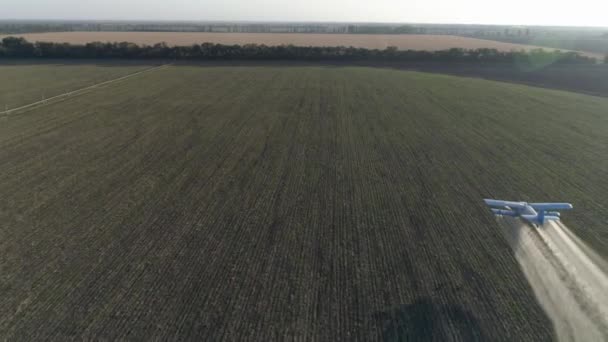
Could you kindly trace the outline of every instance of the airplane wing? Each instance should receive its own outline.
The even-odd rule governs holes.
[[[529,205],[536,210],[544,211],[551,210],[568,210],[573,208],[572,204],[568,203],[530,203]]]
[[[519,214],[511,210],[507,210],[499,209],[492,208],[491,210],[495,215],[506,216],[516,217],[520,215]]]
[[[484,201],[488,206],[493,207],[508,207],[512,209],[523,209],[527,203],[523,202],[519,202],[507,201],[488,199],[484,199]]]

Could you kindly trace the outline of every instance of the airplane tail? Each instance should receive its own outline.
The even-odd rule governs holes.
[[[533,214],[523,214],[525,215],[521,215],[521,217],[533,223],[543,223],[542,218],[539,217],[539,215]]]
[[[560,219],[560,214],[557,212],[546,212],[541,210],[538,214],[538,221],[542,224],[543,224],[547,221],[559,221]]]
[[[527,214],[521,215],[521,217],[531,222],[542,225],[546,222],[549,221],[559,221],[561,216],[557,215],[552,215],[555,213],[551,212],[552,213],[542,211],[537,214]]]

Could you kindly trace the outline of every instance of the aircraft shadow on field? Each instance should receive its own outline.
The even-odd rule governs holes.
[[[377,324],[382,327],[383,341],[447,341],[451,340],[474,341],[481,341],[486,340],[478,321],[472,314],[459,306],[434,303],[432,299],[427,297],[407,305],[403,305],[391,310],[374,314],[373,318]]]

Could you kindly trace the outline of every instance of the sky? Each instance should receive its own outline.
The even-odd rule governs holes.
[[[180,20],[203,21],[208,20],[231,21],[288,21],[321,22],[382,22],[439,23],[581,26],[597,26],[608,27],[608,0],[579,0],[575,1],[553,0],[349,0],[0,0],[0,19],[68,19],[91,20]]]

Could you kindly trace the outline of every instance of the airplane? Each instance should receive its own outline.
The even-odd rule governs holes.
[[[491,209],[494,214],[498,216],[503,216],[520,217],[526,220],[536,226],[541,226],[547,221],[556,221],[560,220],[560,213],[556,210],[568,210],[573,208],[572,204],[568,203],[533,203],[508,201],[489,199],[484,199],[484,201]]]

